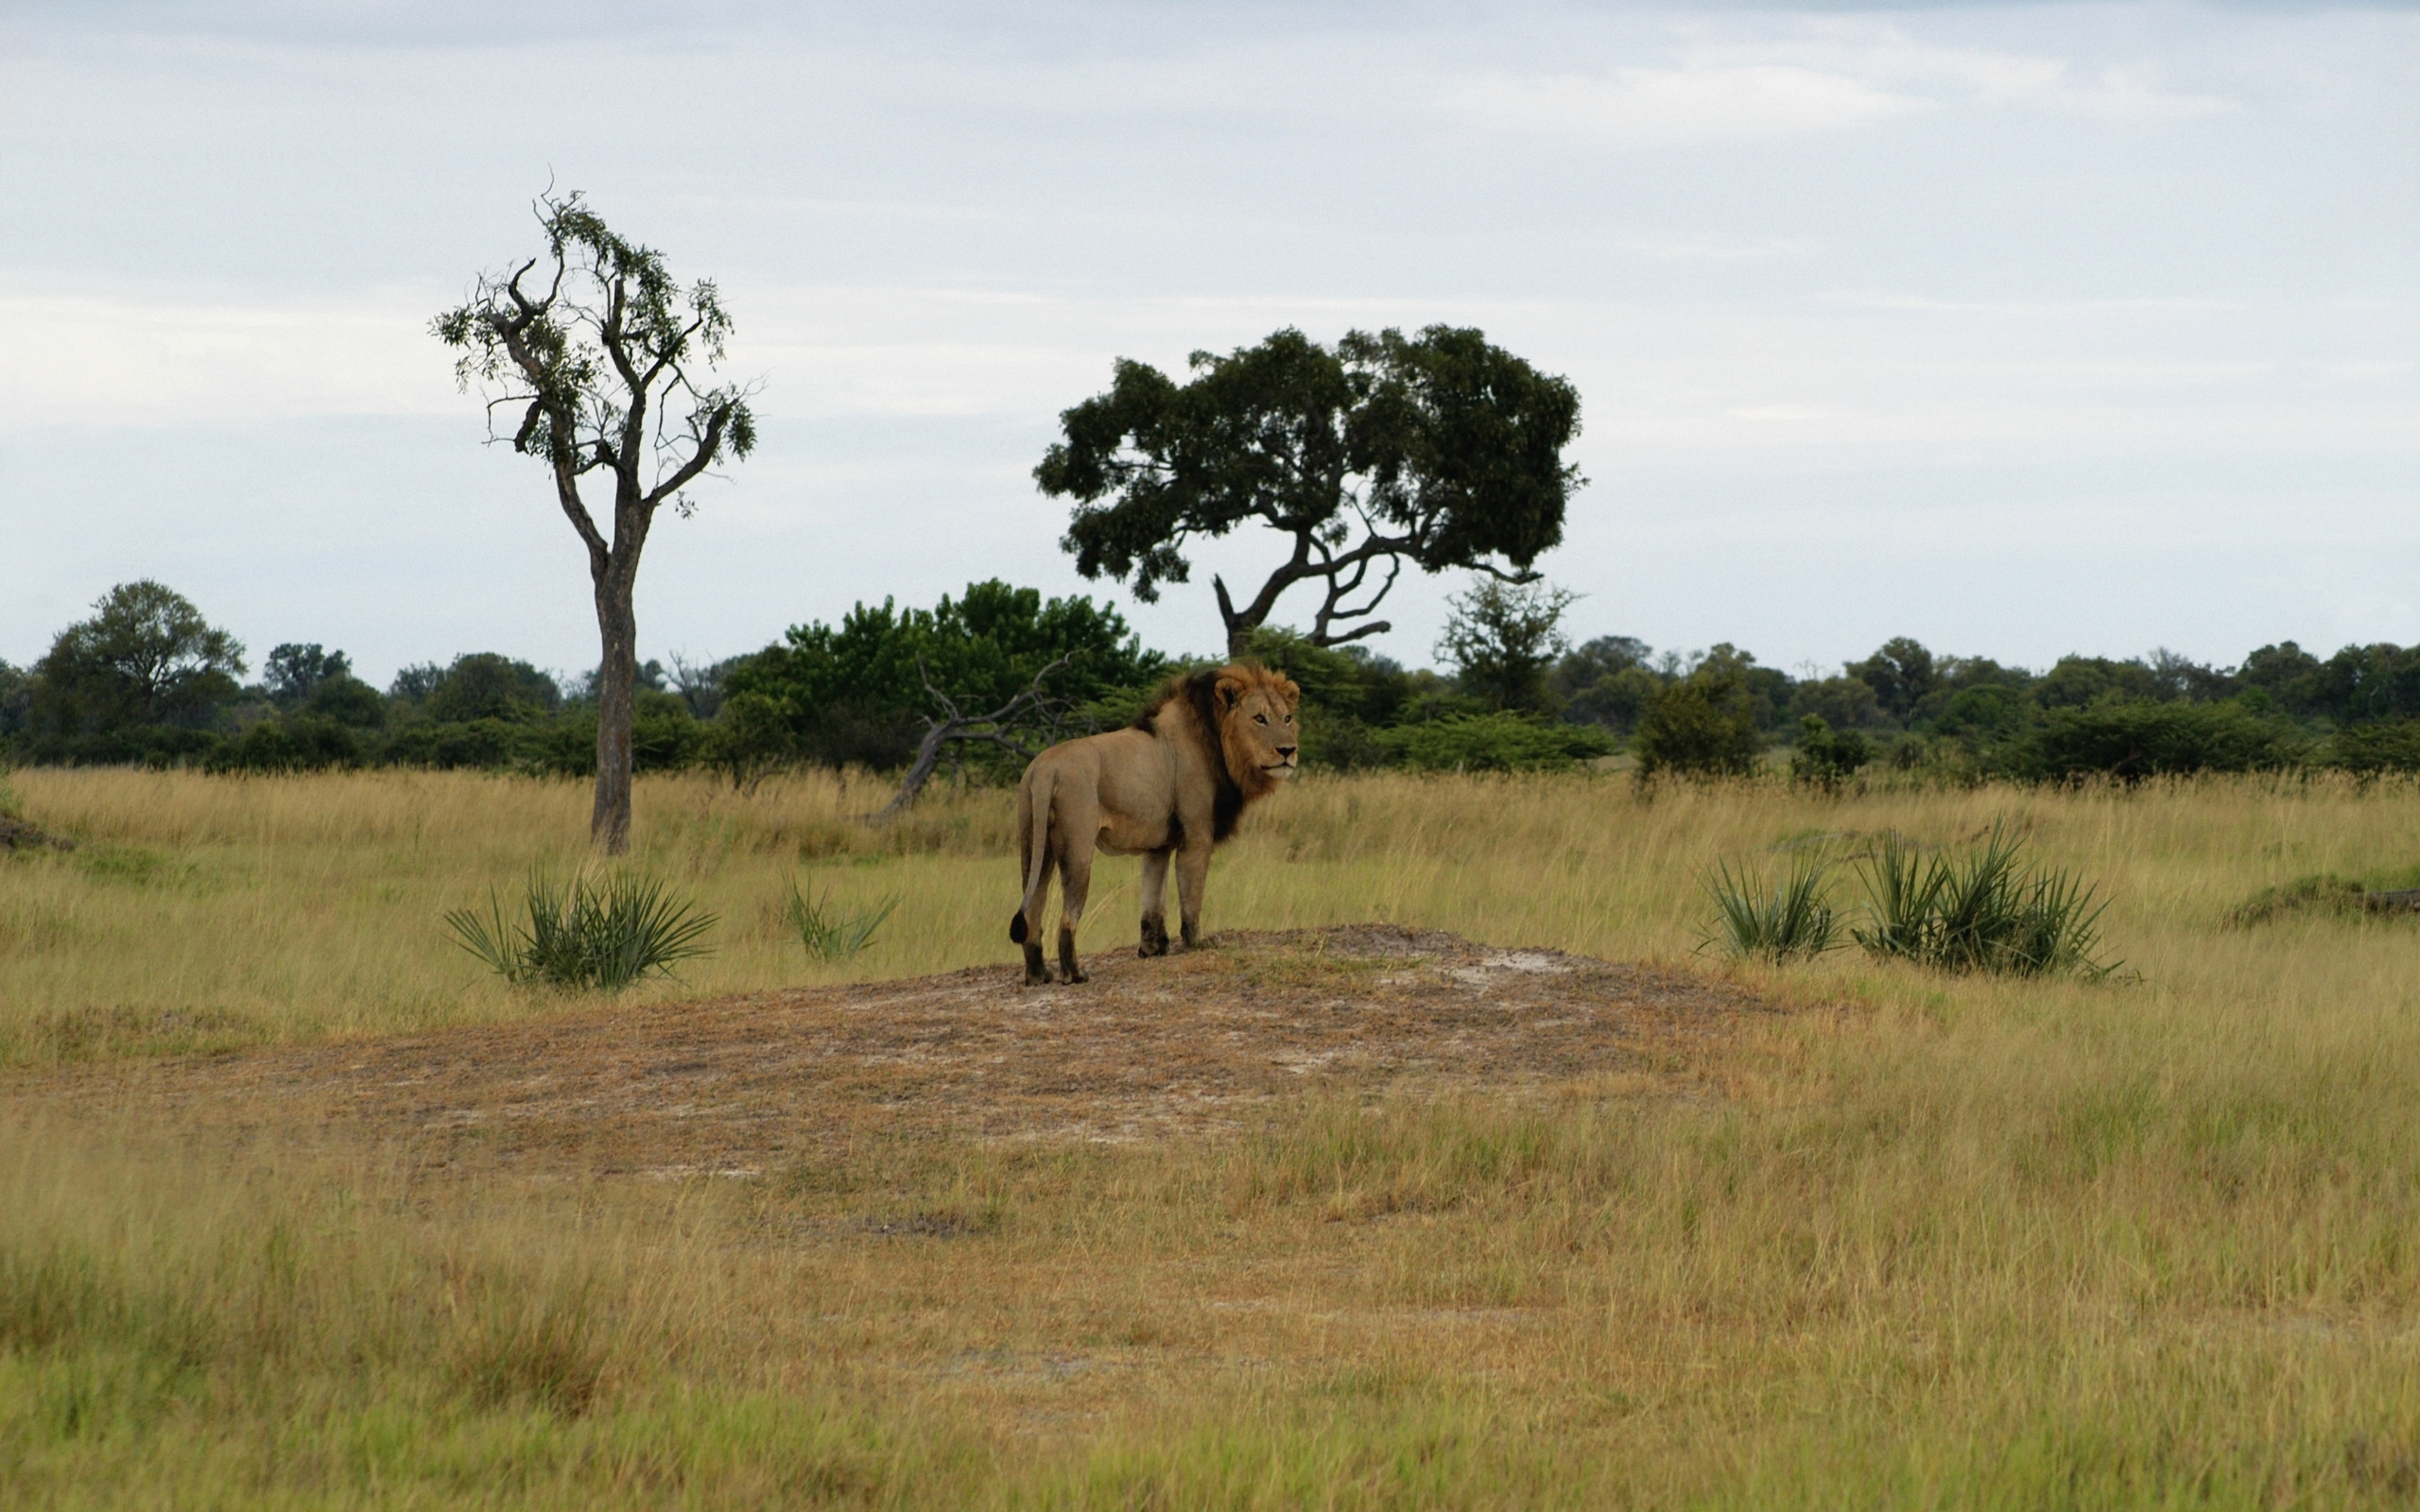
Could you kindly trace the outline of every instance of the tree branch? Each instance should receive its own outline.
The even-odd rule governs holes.
[[[1055,734],[1065,700],[1053,698],[1045,689],[1046,679],[1070,664],[1080,653],[1071,650],[1037,671],[1029,686],[989,713],[969,716],[963,713],[956,700],[934,685],[920,655],[916,662],[925,692],[942,710],[943,717],[925,716],[927,730],[898,794],[883,809],[862,816],[863,823],[873,824],[888,820],[910,805],[936,767],[944,746],[957,741],[988,742],[1029,760],[1036,752],[1010,737],[1008,729],[1029,714],[1046,715],[1047,731]]]

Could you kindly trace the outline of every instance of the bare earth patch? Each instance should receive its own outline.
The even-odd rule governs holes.
[[[1488,949],[1443,933],[1352,925],[1317,931],[1225,933],[1204,950],[1151,960],[1104,953],[1089,958],[1090,984],[1025,989],[1013,965],[902,980],[627,1008],[589,1007],[519,1022],[207,1057],[110,1062],[0,1080],[14,1099],[163,1111],[226,1127],[322,1129],[329,1137],[400,1141],[429,1164],[471,1156],[534,1173],[751,1176],[872,1135],[1126,1140],[1232,1130],[1262,1106],[1309,1091],[1525,1093],[1582,1078],[1633,1082],[1640,1092],[1695,1095],[1712,1073],[1713,1050],[1771,1005],[1720,979],[1534,950]]]

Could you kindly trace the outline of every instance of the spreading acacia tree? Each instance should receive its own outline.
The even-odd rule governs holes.
[[[668,503],[684,518],[694,507],[682,490],[723,457],[749,455],[755,435],[745,386],[705,381],[721,361],[732,322],[711,280],[677,286],[657,251],[618,236],[576,194],[540,198],[535,208],[546,248],[506,272],[480,275],[468,301],[434,319],[433,334],[461,353],[455,370],[464,392],[477,386],[486,401],[491,437],[548,466],[559,504],[587,551],[601,642],[596,779],[591,838],[609,854],[626,850],[631,817],[636,629],[632,595],[641,555],[658,509]],[[601,529],[585,490],[593,487],[608,513],[611,536]]]
[[[1147,364],[1119,359],[1110,389],[1061,414],[1063,432],[1033,474],[1045,493],[1076,501],[1063,544],[1083,576],[1125,581],[1144,602],[1155,601],[1162,583],[1189,580],[1188,545],[1253,524],[1280,533],[1288,555],[1240,606],[1220,577],[1212,580],[1232,654],[1240,655],[1288,588],[1309,583],[1322,594],[1306,639],[1324,647],[1389,630],[1374,614],[1407,560],[1429,574],[1455,567],[1527,583],[1535,558],[1560,541],[1568,497],[1584,481],[1562,455],[1579,431],[1579,400],[1573,386],[1487,342],[1480,330],[1434,325],[1414,335],[1351,332],[1331,350],[1288,328],[1246,350],[1191,354],[1192,380],[1181,384]]]

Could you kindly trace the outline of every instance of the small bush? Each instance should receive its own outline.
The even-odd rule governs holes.
[[[2116,968],[2094,961],[2099,919],[2107,903],[2093,903],[2093,888],[2061,869],[2039,870],[2020,865],[2018,843],[1996,824],[1982,850],[1962,865],[1940,855],[1924,857],[1897,835],[1889,835],[1858,865],[1867,886],[1870,927],[1853,930],[1857,942],[1876,956],[1903,958],[1944,970],[2024,975],[2078,974],[2098,979]]]
[[[1413,769],[1438,771],[1490,771],[1564,769],[1612,751],[1613,740],[1598,729],[1564,724],[1512,711],[1479,714],[1454,714],[1376,731],[1374,739]]]
[[[833,907],[825,895],[810,901],[793,882],[785,913],[810,957],[823,960],[843,959],[855,956],[873,943],[873,932],[888,919],[901,901],[895,894],[854,913]]]
[[[1644,782],[1665,773],[1698,778],[1740,777],[1754,771],[1763,746],[1751,701],[1735,674],[1702,670],[1686,679],[1664,684],[1650,696],[1634,738],[1637,778]]]
[[[1822,716],[1810,713],[1802,719],[1803,740],[1790,764],[1791,782],[1835,793],[1872,759],[1872,749],[1864,736],[1853,730],[1835,732]]]
[[[619,871],[600,882],[580,874],[562,884],[534,875],[525,886],[526,924],[510,924],[493,892],[486,916],[474,909],[456,910],[444,916],[458,944],[517,985],[540,984],[582,989],[617,990],[650,973],[668,975],[676,963],[710,953],[700,939],[716,923],[716,915],[698,913],[693,903],[670,896],[662,881]]]
[[[1744,868],[1736,875],[1727,863],[1720,863],[1703,883],[1717,908],[1717,927],[1701,943],[1701,949],[1720,948],[1736,956],[1762,958],[1777,963],[1798,956],[1812,956],[1836,947],[1841,920],[1827,896],[1830,863],[1819,854],[1801,852],[1768,886]]]

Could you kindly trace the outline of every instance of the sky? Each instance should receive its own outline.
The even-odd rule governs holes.
[[[1198,554],[1195,579],[1152,605],[1076,575],[1058,543],[1067,514],[1030,479],[1063,410],[1105,387],[1121,355],[1169,369],[1293,324],[1321,340],[1388,326],[1470,325],[1581,391],[1584,475],[1547,578],[1580,594],[1566,626],[1686,652],[1726,640],[1803,676],[1902,636],[2020,665],[2165,647],[2226,665],[2259,644],[2420,642],[2420,12],[2410,5],[1288,5],[278,4],[4,0],[0,26],[0,659],[27,663],[115,582],[159,577],[262,654],[288,640],[340,647],[376,683],[406,664],[493,649],[575,673],[598,656],[585,560],[538,464],[493,445],[427,326],[477,275],[537,250],[532,199],[570,189],[686,278],[715,278],[737,323],[725,373],[758,385],[759,451],[696,490],[697,514],[657,524],[638,585],[641,656],[727,657],[868,599],[926,604],[980,577],[1109,597],[1156,647],[1207,653],[1222,643],[1208,577],[1256,586],[1279,542],[1239,535]],[[1461,577],[1405,575],[1375,648],[1426,665]],[[1311,590],[1296,588],[1275,617],[1307,622]]]

